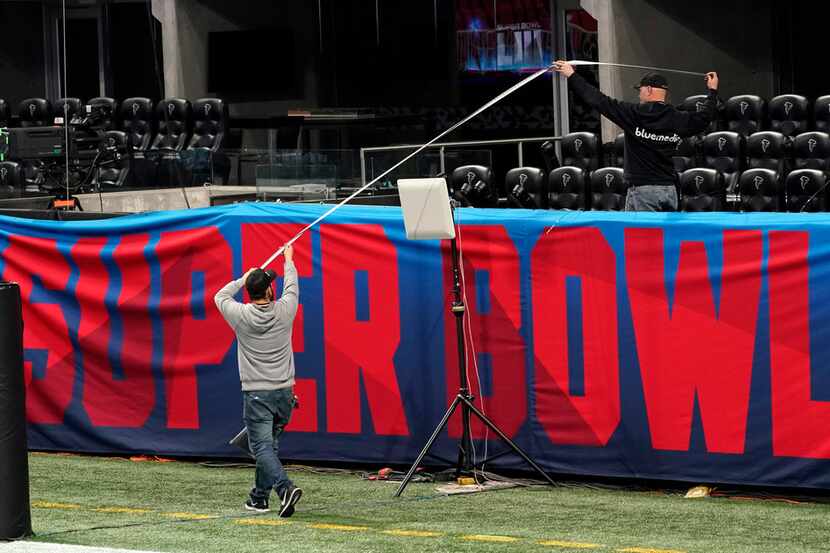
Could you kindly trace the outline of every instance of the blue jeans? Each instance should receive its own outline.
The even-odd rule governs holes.
[[[673,211],[677,211],[678,205],[677,192],[675,186],[647,186],[630,186],[627,193],[625,205],[625,211],[655,211],[660,212]]]
[[[278,457],[279,438],[289,421],[294,404],[293,388],[284,389],[257,391],[243,391],[243,418],[247,428],[250,448],[256,459],[255,485],[250,494],[253,500],[268,500],[272,487],[280,495],[286,487],[291,484]]]

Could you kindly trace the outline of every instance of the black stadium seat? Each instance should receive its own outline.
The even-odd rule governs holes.
[[[41,98],[29,98],[22,101],[18,107],[18,115],[21,127],[30,127],[51,126],[53,122],[52,108],[51,104],[48,100]]]
[[[511,206],[522,208],[535,209],[547,207],[547,190],[545,174],[541,169],[533,167],[522,167],[509,170],[505,177],[505,184],[508,200]]]
[[[830,133],[830,95],[825,95],[816,99],[813,105],[813,119],[815,126],[815,130]]]
[[[736,132],[744,136],[747,136],[762,130],[763,122],[765,115],[765,102],[761,97],[753,95],[741,95],[729,98],[726,102],[725,107],[726,130]]]
[[[468,165],[458,167],[451,173],[448,185],[452,190],[453,196],[465,206],[484,207],[494,207],[498,201],[498,194],[496,193],[494,175],[491,168],[479,165]]]
[[[699,112],[705,110],[705,103],[708,95],[695,95],[686,98],[678,107],[680,109],[686,111]],[[716,111],[715,117],[704,131],[708,133],[715,132],[721,130],[721,121],[723,105],[719,104]]]
[[[159,102],[155,110],[158,129],[156,136],[151,145],[151,150],[174,152],[180,152],[188,142],[191,119],[191,105],[189,101],[179,98],[169,98]]]
[[[107,163],[103,164],[98,170],[94,181],[103,189],[112,188],[118,188],[124,186],[129,173],[130,163],[128,143],[128,138],[125,132],[119,131],[107,131],[104,135],[100,148],[109,154],[107,158]],[[116,153],[118,154],[117,158],[111,157]]]
[[[720,211],[724,210],[725,196],[725,189],[723,176],[714,169],[706,168],[694,168],[683,172],[679,179],[679,187],[681,192],[680,209],[687,212]]]
[[[617,167],[624,167],[624,158],[625,150],[624,146],[625,140],[625,133],[619,133],[616,137],[613,143],[611,143],[611,149],[609,161],[610,166]]]
[[[780,187],[780,180],[776,172],[769,169],[756,168],[747,170],[740,175],[738,188],[740,196],[741,211],[748,212],[773,212],[779,210],[781,192]]]
[[[807,99],[803,96],[791,94],[777,96],[770,100],[768,106],[768,114],[770,121],[770,130],[780,132],[785,136],[794,136],[807,130],[808,119],[809,115]]]
[[[723,174],[727,191],[731,192],[736,188],[739,174],[743,168],[744,154],[744,138],[737,133],[729,131],[710,133],[703,140],[703,153],[705,166],[714,169]]]
[[[117,103],[115,99],[107,97],[97,97],[90,100],[87,104],[88,109],[102,114],[100,120],[96,121],[95,128],[99,129],[103,131],[115,130],[115,119],[117,108]]]
[[[806,168],[826,171],[830,170],[830,135],[823,132],[809,132],[798,135],[793,142],[794,169],[800,169]]]
[[[580,167],[587,172],[598,168],[599,164],[599,140],[595,134],[586,132],[575,132],[562,137],[561,142],[562,164],[564,166]]]
[[[191,168],[192,179],[194,184],[200,184],[213,181],[213,176],[221,176],[223,184],[227,183],[230,170],[230,163],[227,157],[221,150],[223,145],[227,120],[227,105],[219,98],[203,98],[195,101],[192,106],[193,122],[193,134],[187,149],[187,161]]]
[[[139,97],[133,97],[125,100],[121,103],[119,111],[120,130],[126,134],[129,147],[135,157],[142,157],[144,152],[148,149],[152,138],[153,124],[153,104],[149,98]]]
[[[592,173],[590,179],[591,209],[595,210],[614,211],[624,210],[627,191],[627,185],[624,178],[623,169],[616,167],[607,167],[596,170]]]
[[[549,174],[548,183],[548,204],[550,209],[561,209],[580,210],[585,209],[586,204],[585,181],[585,172],[581,167],[565,166],[554,170]]]
[[[17,162],[11,161],[2,161],[0,164],[0,196],[19,196],[23,189],[21,174],[21,167]]]
[[[61,98],[56,101],[53,106],[54,110],[54,115],[56,118],[60,117],[65,119],[64,124],[69,123],[77,115],[81,114],[83,108],[83,104],[79,98],[70,97],[66,98]]]
[[[787,212],[799,212],[803,211],[812,212],[826,211],[826,188],[827,176],[821,171],[810,169],[800,169],[791,172],[786,179]]]
[[[747,140],[747,154],[749,162],[748,168],[766,168],[774,170],[781,176],[786,172],[787,168],[785,164],[787,154],[786,151],[786,139],[781,133],[769,131],[753,133]]]
[[[6,127],[10,126],[10,122],[11,118],[10,109],[8,104],[5,99],[0,98],[0,127]]]
[[[687,137],[678,142],[672,158],[675,170],[678,174],[688,169],[695,167],[697,163],[697,152],[694,137]]]

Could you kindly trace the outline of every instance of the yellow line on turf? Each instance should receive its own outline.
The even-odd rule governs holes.
[[[491,535],[467,535],[459,537],[461,538],[459,539],[471,541],[494,542],[514,542],[519,541],[519,538],[509,536]]]
[[[160,513],[164,516],[172,518],[177,518],[189,520],[202,520],[218,518],[214,515],[209,515],[192,513],[184,512],[171,512],[169,513]]]
[[[444,535],[439,532],[426,531],[410,530],[385,530],[380,533],[396,536],[413,537],[436,537]]]
[[[150,513],[153,511],[146,509],[133,508],[119,507],[103,507],[99,508],[94,508],[90,510],[103,513],[114,513],[137,514],[143,514]]]
[[[40,501],[35,501],[31,503],[32,506],[37,508],[58,509],[79,509],[82,507],[77,504],[59,503]]]
[[[244,519],[236,519],[235,524],[246,525],[278,526],[290,524],[290,522],[285,520],[278,519],[256,518],[248,518]]]
[[[312,528],[319,529],[325,529],[343,531],[364,531],[369,530],[369,527],[361,526],[355,526],[335,524],[318,523],[308,525]]]
[[[684,551],[679,551],[676,549],[650,549],[646,547],[627,547],[624,549],[616,549],[621,553],[687,553]]]
[[[541,545],[546,546],[566,548],[581,549],[588,549],[599,548],[603,545],[592,543],[587,543],[566,541],[556,540],[543,540],[538,542]]]

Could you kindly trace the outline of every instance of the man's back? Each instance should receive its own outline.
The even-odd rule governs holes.
[[[233,297],[244,285],[244,277],[228,284],[216,294],[215,301],[218,309],[237,334],[239,372],[243,391],[280,389],[294,386],[294,366],[292,342],[292,329],[297,310],[299,292],[296,269],[293,262],[286,262],[283,294],[280,299],[263,304],[252,303],[244,304],[235,301]]]

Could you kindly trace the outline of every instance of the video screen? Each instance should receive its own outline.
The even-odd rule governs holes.
[[[495,72],[523,72],[537,70],[552,63],[552,40],[550,7],[548,0],[518,0],[511,2],[494,2],[490,0],[458,0],[456,11],[456,37],[459,69],[464,72],[474,73]]]

